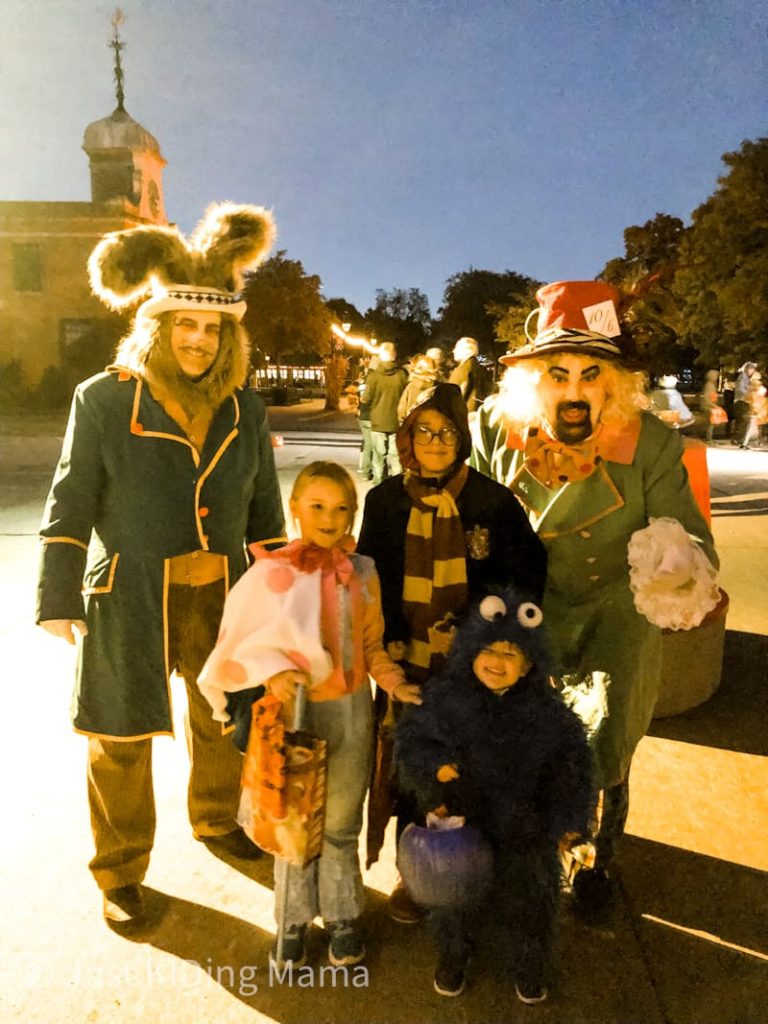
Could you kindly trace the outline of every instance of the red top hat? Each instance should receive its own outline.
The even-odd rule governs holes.
[[[616,339],[621,333],[617,315],[618,291],[614,286],[601,281],[561,281],[542,286],[535,294],[540,306],[529,315],[525,328],[528,344],[502,357],[499,362],[509,366],[519,359],[539,356],[561,351],[568,351],[611,358],[621,357],[623,353]],[[537,333],[533,338],[528,332],[528,324],[533,313],[538,313]]]

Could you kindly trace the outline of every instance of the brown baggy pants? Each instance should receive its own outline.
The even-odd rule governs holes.
[[[242,758],[228,735],[222,735],[221,723],[213,721],[210,708],[197,687],[196,679],[215,642],[224,601],[224,580],[198,586],[170,585],[168,599],[169,665],[184,677],[188,699],[185,729],[191,764],[188,789],[188,815],[195,836],[200,838],[228,833],[235,829]],[[152,739],[116,740],[88,737],[88,794],[96,853],[88,866],[101,890],[142,882],[147,870],[155,832],[155,808],[152,777]]]

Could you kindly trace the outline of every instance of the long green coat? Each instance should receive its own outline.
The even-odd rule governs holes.
[[[110,737],[135,738],[172,732],[169,682],[167,616],[168,559],[200,549],[226,555],[229,586],[247,569],[245,543],[281,538],[284,532],[283,514],[264,405],[252,392],[238,391],[216,411],[200,456],[140,379],[122,371],[106,371],[84,382],[76,389],[59,464],[51,488],[40,531],[43,542],[36,619],[85,619],[89,631],[80,646],[72,713],[75,730]]]
[[[587,720],[601,708],[608,711],[592,738],[600,785],[615,785],[626,776],[635,747],[649,726],[658,694],[661,665],[661,631],[636,611],[629,585],[628,544],[632,533],[647,526],[651,517],[676,518],[717,566],[711,533],[693,497],[682,461],[682,443],[677,433],[652,415],[643,412],[636,447],[620,462],[607,457],[586,480],[549,489],[525,468],[523,451],[507,446],[507,430],[501,425],[492,426],[486,408],[480,413],[471,463],[477,468],[510,487],[521,501],[548,552],[548,573],[543,609],[562,672],[569,685],[576,685],[577,708]]]

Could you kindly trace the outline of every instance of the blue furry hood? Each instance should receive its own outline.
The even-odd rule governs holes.
[[[443,675],[463,679],[474,679],[472,665],[479,652],[495,642],[505,641],[516,645],[532,663],[532,667],[522,682],[546,681],[554,672],[547,633],[540,607],[519,591],[512,587],[497,588],[472,607],[459,628],[448,656]]]

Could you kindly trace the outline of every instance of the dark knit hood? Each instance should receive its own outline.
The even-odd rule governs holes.
[[[418,413],[426,409],[434,409],[446,417],[459,432],[460,438],[455,465],[460,465],[468,459],[471,452],[472,445],[466,405],[460,389],[457,385],[446,383],[439,383],[432,388],[425,390],[418,398],[414,406],[397,431],[396,440],[400,460],[404,468],[418,472],[419,466],[413,452],[412,428]]]
[[[516,645],[533,665],[523,680],[533,682],[544,682],[554,673],[547,635],[540,608],[515,588],[495,588],[493,593],[473,606],[459,628],[450,650],[443,675],[460,679],[474,679],[473,662],[481,650],[496,642],[503,641]]]

